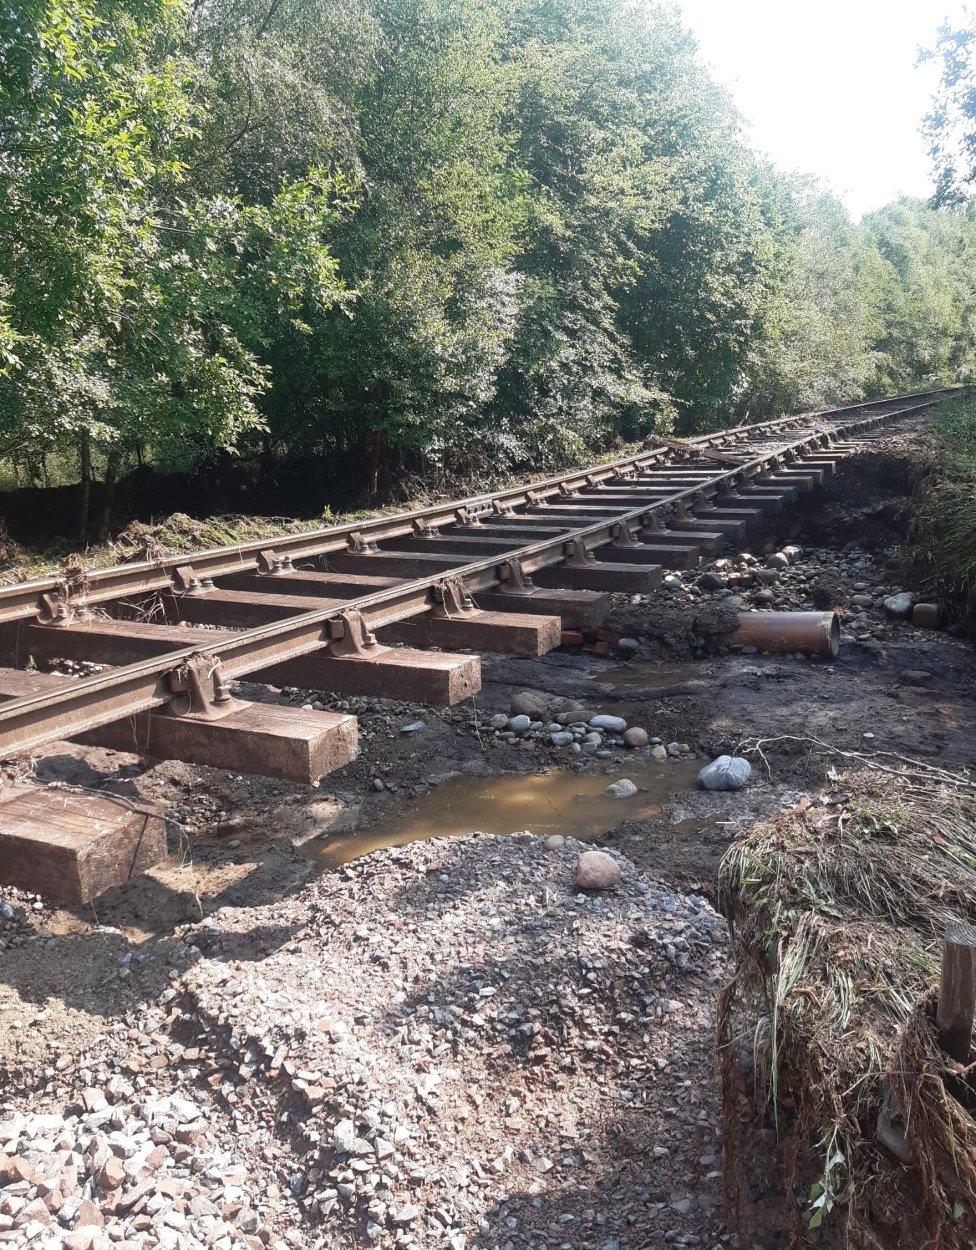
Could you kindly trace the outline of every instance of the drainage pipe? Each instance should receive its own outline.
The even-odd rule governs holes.
[[[800,652],[834,657],[838,653],[840,637],[840,624],[837,612],[772,612],[757,611],[739,613],[739,627],[732,641],[744,646],[755,646],[758,650],[777,653]]]

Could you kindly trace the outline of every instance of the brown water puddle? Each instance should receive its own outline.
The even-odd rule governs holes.
[[[624,821],[656,815],[670,794],[693,787],[701,761],[651,761],[629,757],[615,774],[561,772],[481,778],[457,777],[407,804],[387,819],[350,834],[331,837],[307,844],[323,872],[380,848],[431,839],[463,835],[476,831],[505,836],[526,831],[544,837],[556,833],[586,841],[596,839]],[[608,785],[625,776],[639,787],[638,793],[627,799],[612,798],[603,793]]]
[[[651,691],[665,689],[702,677],[701,665],[693,662],[660,663],[656,662],[638,662],[618,665],[594,674],[591,681],[621,691]]]

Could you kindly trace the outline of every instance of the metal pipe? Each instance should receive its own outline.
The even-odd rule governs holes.
[[[739,613],[739,627],[732,640],[743,646],[753,646],[762,651],[777,653],[800,652],[834,657],[838,653],[840,637],[840,624],[837,612],[756,612]]]

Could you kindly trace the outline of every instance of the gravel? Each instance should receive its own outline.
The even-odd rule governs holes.
[[[717,1115],[710,1075],[711,998],[724,966],[725,927],[706,902],[647,881],[620,853],[595,851],[574,840],[475,837],[423,843],[374,854],[314,883],[291,902],[245,913],[227,908],[185,937],[199,945],[200,959],[186,977],[184,1005],[225,1064],[238,1106],[268,1134],[286,1135],[301,1180],[299,1206],[318,1236],[313,1245],[346,1250],[351,1244],[430,1247],[602,1247],[639,1230],[642,1245],[658,1244],[674,1228],[688,1245],[712,1245],[723,1234],[717,1212]],[[574,882],[585,857],[595,856],[614,892],[581,895]],[[664,1140],[671,1152],[664,1166],[653,1151]]]

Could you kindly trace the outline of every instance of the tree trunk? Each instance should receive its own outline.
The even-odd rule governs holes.
[[[81,483],[78,518],[78,538],[84,544],[87,540],[92,473],[90,441],[86,432],[81,437],[79,448]]]
[[[114,445],[108,452],[105,473],[102,506],[97,535],[97,541],[104,542],[107,536],[110,524],[120,457],[119,450]]]
[[[370,448],[370,477],[369,484],[370,498],[376,499],[378,492],[380,468],[383,443],[383,430],[376,430],[372,437]]]

